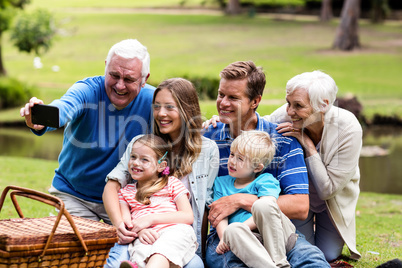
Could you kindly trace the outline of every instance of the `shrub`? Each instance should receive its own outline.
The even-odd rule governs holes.
[[[215,78],[203,77],[191,77],[187,75],[182,76],[182,77],[192,82],[194,85],[198,93],[200,100],[209,100],[216,99],[217,94],[219,86],[220,79]]]
[[[34,95],[35,88],[24,84],[18,80],[14,78],[6,77],[0,77],[0,109],[15,107],[24,104],[30,97]]]

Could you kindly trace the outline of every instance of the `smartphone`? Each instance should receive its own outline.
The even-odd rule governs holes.
[[[58,107],[48,105],[40,104],[35,104],[31,109],[32,123],[35,124],[51,127],[55,128],[59,128],[59,111]]]

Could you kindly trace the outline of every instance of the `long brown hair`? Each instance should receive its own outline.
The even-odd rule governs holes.
[[[150,182],[139,189],[137,191],[135,198],[138,202],[148,205],[150,204],[150,197],[155,193],[161,190],[167,185],[168,181],[169,174],[165,174],[159,173],[158,175],[158,179],[154,181],[150,181]],[[162,139],[162,138],[152,134],[148,134],[141,137],[134,142],[134,144],[138,142],[150,148],[155,152],[157,159],[161,159],[166,154],[164,153],[168,152],[166,156],[163,160],[168,162],[169,156],[171,150],[171,146]]]
[[[172,144],[172,146],[177,146],[178,150],[174,150],[174,155],[172,156],[171,165],[174,176],[180,178],[192,172],[192,165],[196,160],[201,151],[202,141],[201,133],[202,125],[202,120],[198,97],[195,87],[190,81],[182,78],[172,78],[161,82],[154,93],[153,104],[155,103],[155,98],[159,91],[163,89],[168,89],[171,93],[179,109],[180,115],[182,121],[181,136],[180,140],[172,141],[169,135],[161,133],[155,119],[153,125],[153,133],[161,137],[166,141]]]

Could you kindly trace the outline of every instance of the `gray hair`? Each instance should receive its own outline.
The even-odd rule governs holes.
[[[138,40],[134,39],[127,39],[117,43],[111,47],[108,53],[106,60],[106,65],[105,70],[106,70],[111,59],[115,54],[126,59],[131,59],[138,58],[142,63],[142,69],[141,71],[142,83],[145,83],[147,77],[150,72],[150,56],[148,52],[146,47],[141,44]]]
[[[313,108],[315,112],[328,111],[331,107],[335,101],[338,90],[338,88],[333,78],[327,74],[321,71],[317,70],[312,72],[306,72],[295,76],[288,81],[286,87],[286,91],[288,95],[292,94],[294,90],[299,89],[305,89],[310,99],[310,103]],[[327,105],[324,100],[328,100],[328,108]]]

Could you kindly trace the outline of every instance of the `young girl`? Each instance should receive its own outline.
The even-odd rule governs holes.
[[[151,134],[140,137],[132,146],[131,154],[128,164],[128,171],[135,182],[127,185],[118,192],[123,221],[131,221],[133,226],[132,231],[138,233],[138,238],[129,246],[130,260],[121,263],[120,267],[167,267],[171,266],[182,267],[194,257],[198,244],[192,225],[193,221],[193,214],[189,199],[189,192],[177,178],[169,175],[170,171],[167,163],[170,146],[159,137]]]

